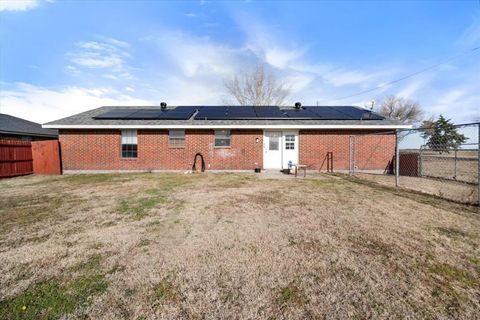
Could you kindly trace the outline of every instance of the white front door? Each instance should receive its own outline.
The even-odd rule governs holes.
[[[283,168],[288,168],[289,161],[293,165],[298,164],[298,153],[299,149],[298,138],[298,132],[290,131],[283,131],[283,150],[282,155],[283,161],[282,159]]]
[[[265,169],[287,169],[290,161],[293,165],[298,164],[298,151],[299,147],[298,142],[298,132],[294,131],[264,131],[264,155],[263,160]]]
[[[266,169],[282,169],[282,131],[264,131],[264,148],[263,167]]]

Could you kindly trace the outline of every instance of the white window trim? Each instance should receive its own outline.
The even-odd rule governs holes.
[[[121,130],[120,152],[120,155],[122,159],[137,159],[138,157],[138,131],[136,130],[129,129],[127,130]],[[123,154],[123,145],[136,145],[137,147],[136,156],[134,157],[124,157]]]
[[[231,130],[219,129],[221,130],[215,130],[214,133],[214,147],[217,148],[229,148],[231,145]],[[217,139],[220,140],[228,140],[228,145],[216,145]],[[216,134],[221,132],[224,131],[228,133],[225,135],[221,134],[223,135],[218,134],[218,135]]]
[[[169,130],[168,135],[168,143],[169,147],[178,148],[184,148],[185,146],[186,139],[185,130]],[[170,134],[174,132],[181,132],[183,133],[183,137],[174,137]],[[174,143],[171,143],[175,141],[182,141],[184,142],[180,144]]]

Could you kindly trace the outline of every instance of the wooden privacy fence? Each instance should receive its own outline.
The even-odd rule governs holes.
[[[17,176],[29,174],[33,173],[33,160],[32,155],[31,142],[20,141],[4,140],[0,140],[0,178]]]
[[[59,140],[44,140],[42,141],[36,141],[32,142],[32,150],[33,166],[33,170],[35,174],[41,174],[52,175],[61,174],[61,166],[60,157]]]
[[[61,174],[60,150],[58,140],[49,140],[29,142],[10,140],[0,140],[0,178],[11,177],[30,174],[34,173],[39,174]]]

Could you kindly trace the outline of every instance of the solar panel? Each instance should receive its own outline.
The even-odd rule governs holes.
[[[296,119],[318,119],[319,117],[318,115],[314,113],[307,109],[301,108],[299,109],[284,109],[283,112],[289,117],[287,118]]]
[[[320,117],[317,119],[330,120],[380,120],[384,118],[370,111],[359,108],[347,106],[335,107],[331,107],[326,106],[322,107],[308,107],[306,108]]]
[[[162,112],[162,111],[158,109],[154,110],[150,109],[139,109],[139,110],[131,114],[126,116],[126,119],[158,119]]]
[[[381,120],[385,118],[373,112],[356,107],[346,106],[333,107],[331,106],[321,106],[303,107],[299,109],[290,108],[282,109],[276,106],[181,106],[171,109],[162,110],[159,108],[139,109],[125,108],[112,109],[100,115],[94,116],[95,119],[120,119],[143,120],[151,119],[168,120],[188,120],[198,109],[198,112],[195,117],[196,120],[232,120],[265,119],[289,119],[332,120]]]
[[[227,116],[227,110],[225,107],[211,106],[204,106],[199,108],[199,112],[198,113],[195,117],[196,120],[222,120],[229,119],[225,116]]]
[[[255,106],[254,109],[257,116],[257,118],[266,119],[280,119],[287,118],[287,116],[276,106]]]
[[[114,109],[93,117],[96,119],[120,119],[125,117],[135,112],[137,110],[129,109]]]
[[[158,118],[158,119],[167,120],[186,120],[190,118],[194,113],[197,109],[197,107],[187,106],[183,106],[181,107],[176,107],[176,108],[163,111]]]
[[[226,117],[229,119],[253,119],[257,118],[257,116],[253,107],[251,106],[231,106],[227,108]]]
[[[362,120],[360,119],[367,120],[380,120],[384,118],[372,112],[371,111],[359,108],[347,106],[343,107],[337,107],[340,112],[350,115],[353,119],[358,120]]]
[[[354,119],[349,115],[341,112],[335,107],[307,107],[309,111],[317,115],[316,119],[331,120],[349,120]]]

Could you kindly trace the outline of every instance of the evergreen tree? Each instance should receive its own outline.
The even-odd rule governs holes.
[[[458,148],[462,144],[468,139],[462,134],[457,132],[457,128],[451,123],[449,119],[445,119],[441,114],[439,119],[431,123],[429,127],[424,129],[423,138],[428,139],[426,144],[429,149],[436,151],[445,152],[449,152],[449,150]]]

